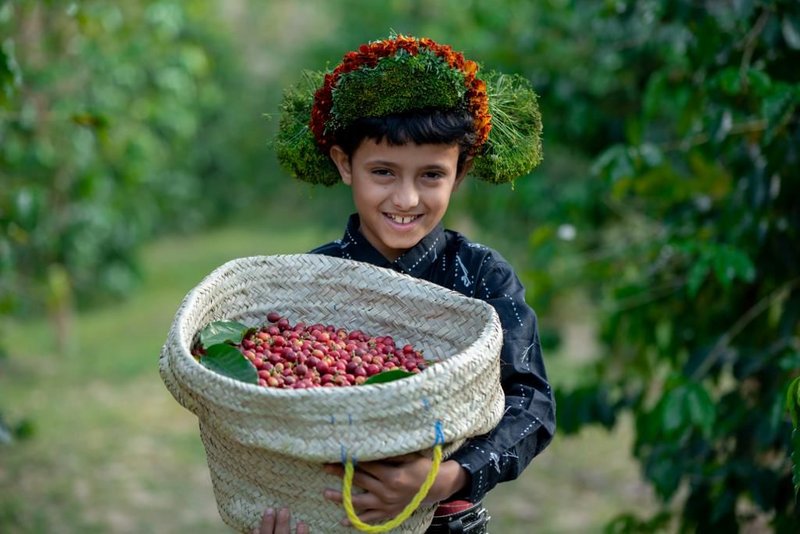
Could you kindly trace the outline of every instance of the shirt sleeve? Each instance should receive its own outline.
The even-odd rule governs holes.
[[[503,329],[503,343],[501,351],[501,382],[505,395],[505,412],[497,426],[487,434],[469,440],[449,458],[455,460],[471,474],[471,484],[454,497],[478,502],[498,483],[517,478],[535,456],[549,444],[555,432],[555,401],[547,378],[542,356],[535,312],[525,302],[525,289],[508,263],[500,262],[493,266],[478,284],[475,296],[491,304],[497,312]]]

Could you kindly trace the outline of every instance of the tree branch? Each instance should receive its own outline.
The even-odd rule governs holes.
[[[743,314],[733,325],[728,331],[723,334],[692,375],[693,379],[701,379],[729,346],[731,341],[751,322],[758,316],[770,307],[773,303],[786,297],[795,288],[800,284],[800,276],[785,283],[763,298]]]
[[[764,29],[772,13],[765,8],[762,12],[749,32],[744,38],[742,60],[740,64],[739,73],[743,89],[748,85],[746,74],[751,62],[754,51],[756,47],[758,37]]]

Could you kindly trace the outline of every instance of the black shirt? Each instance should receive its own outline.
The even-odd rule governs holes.
[[[488,434],[470,439],[449,458],[455,460],[471,474],[471,485],[455,497],[477,502],[499,482],[515,479],[536,455],[548,445],[555,431],[555,404],[543,363],[535,313],[525,302],[525,290],[513,269],[498,252],[469,240],[459,233],[444,229],[440,224],[415,246],[391,263],[373,247],[359,231],[360,221],[356,213],[349,219],[343,238],[314,249],[314,253],[355,260],[387,268],[438,284],[468,296],[486,301],[494,307],[500,319],[504,335],[501,353],[501,382],[505,395],[506,410],[499,424]]]

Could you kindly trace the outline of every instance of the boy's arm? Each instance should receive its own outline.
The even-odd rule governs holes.
[[[501,381],[505,394],[505,412],[497,426],[487,434],[470,440],[450,457],[461,465],[471,477],[468,485],[455,496],[478,503],[497,483],[517,478],[535,456],[549,444],[555,432],[555,401],[545,371],[539,340],[536,314],[525,302],[525,289],[507,262],[499,262],[479,282],[475,296],[484,300],[494,307],[500,319],[504,337],[501,353]]]

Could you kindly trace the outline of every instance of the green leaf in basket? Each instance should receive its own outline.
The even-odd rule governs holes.
[[[401,369],[392,369],[387,371],[381,372],[370,377],[362,383],[365,385],[389,382],[405,378],[415,374]]]
[[[233,321],[213,321],[201,330],[200,335],[200,341],[203,347],[207,349],[213,345],[228,342],[236,344],[240,343],[249,329],[246,325]]]
[[[254,384],[258,384],[258,375],[256,369],[248,359],[236,348],[226,343],[218,343],[208,347],[206,353],[200,359],[200,363],[207,368],[220,374],[236,380]]]

